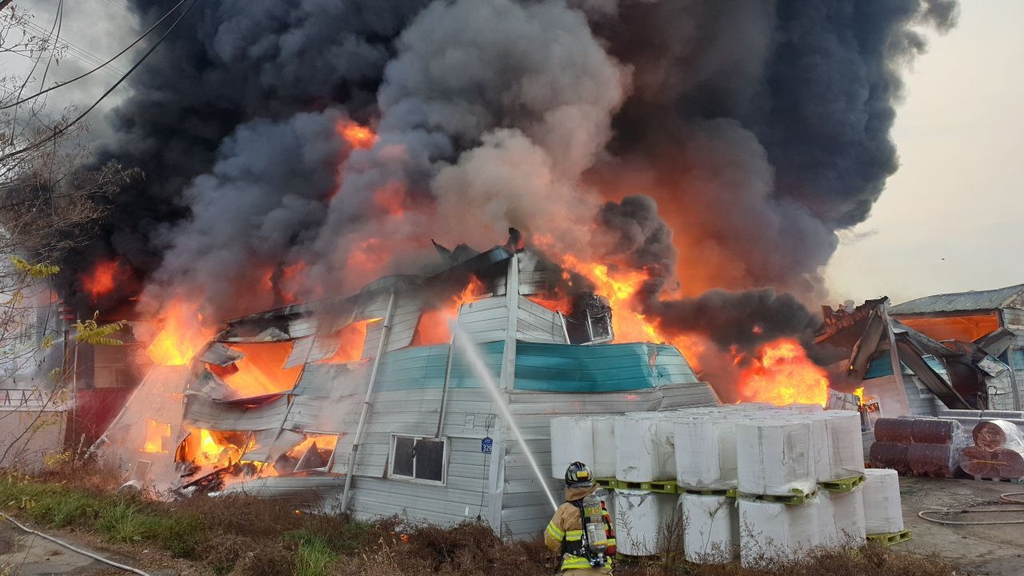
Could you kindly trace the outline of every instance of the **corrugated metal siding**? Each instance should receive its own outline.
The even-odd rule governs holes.
[[[929,296],[909,301],[890,308],[890,314],[894,315],[985,310],[993,310],[998,309],[1015,298],[1019,298],[1024,289],[1024,284],[997,289],[982,291],[973,291]]]
[[[288,408],[288,396],[283,396],[265,405],[253,408],[213,402],[206,397],[198,395],[189,395],[186,400],[184,420],[194,426],[211,430],[230,431],[263,430],[280,428]]]
[[[472,341],[477,343],[503,341],[508,330],[508,310],[505,296],[497,296],[463,304],[459,314],[458,323],[462,330]]]
[[[583,346],[529,343],[524,342],[517,345],[515,389],[582,393],[635,390],[677,383],[695,383],[699,382],[689,365],[678,350],[671,346],[647,344],[620,344]]]
[[[524,296],[519,296],[519,313],[517,319],[517,340],[531,342],[567,344],[564,325],[560,315],[532,301]]]
[[[380,367],[375,392],[384,392],[430,388],[439,389],[443,387],[449,348],[448,344],[405,348],[385,355]],[[452,359],[452,367],[449,388],[476,387],[480,385],[475,374],[464,353],[456,346]],[[484,364],[496,379],[499,372],[505,342],[493,342],[478,347],[478,351]]]
[[[909,374],[905,374],[903,379],[910,411],[911,414],[916,415],[935,416],[941,403],[935,395],[922,385],[918,385],[915,377]],[[941,376],[946,377],[944,371]]]
[[[541,535],[544,528],[553,515],[554,510],[544,491],[545,486],[557,503],[562,503],[564,483],[548,477],[551,468],[549,432],[542,439],[526,439],[526,444],[538,465],[542,478],[538,478],[525,454],[521,443],[513,439],[508,440],[506,446],[503,505],[501,516],[502,534],[525,539]]]
[[[897,417],[910,414],[909,406],[905,404],[900,394],[900,388],[894,377],[891,375],[863,380],[865,398],[878,398],[882,417]]]
[[[519,294],[528,295],[545,293],[561,279],[562,270],[552,263],[540,260],[535,254],[528,252],[517,253],[519,284]]]
[[[1002,311],[1005,325],[1010,329],[1024,327],[1024,310],[1011,308],[1004,308]]]
[[[403,389],[375,392],[372,401],[372,410],[368,419],[356,465],[356,474],[384,477],[392,433],[420,436],[434,436],[440,414],[442,389],[438,387],[429,389]],[[493,411],[488,393],[478,388],[451,388],[449,392],[446,422],[441,434],[465,434],[465,415],[474,415],[474,428],[471,433],[482,431]],[[341,453],[349,455],[352,439],[339,443],[345,446]],[[345,470],[337,465],[334,470]]]
[[[331,430],[354,431],[372,367],[370,361],[359,364],[349,365],[307,365],[301,379],[295,389],[291,407],[284,425],[285,429],[304,430]]]
[[[387,343],[385,347],[385,352],[393,351],[410,345],[415,334],[416,327],[422,313],[422,298],[405,295],[398,295],[396,300]],[[376,356],[383,328],[384,322],[368,323],[364,345],[363,358],[371,358]],[[379,317],[383,317],[386,313],[387,301],[384,309]]]

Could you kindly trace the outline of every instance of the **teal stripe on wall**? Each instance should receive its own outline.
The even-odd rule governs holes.
[[[629,391],[678,383],[697,382],[696,378],[680,352],[672,346],[637,343],[587,346],[519,342],[517,347],[515,388],[521,390],[579,393]]]
[[[624,391],[645,389],[671,384],[690,383],[698,381],[681,353],[672,346],[637,343],[587,346],[517,342],[515,389],[521,390],[575,393]],[[383,392],[443,387],[448,350],[447,344],[404,348],[386,354],[381,365],[376,389]],[[482,383],[463,352],[457,349],[453,357],[450,388],[479,388]],[[499,379],[504,341],[478,345],[481,359],[494,379]]]
[[[443,387],[448,351],[448,345],[434,345],[404,348],[387,353],[383,358],[379,371],[376,389],[382,392]],[[478,387],[482,385],[465,355],[462,351],[457,348],[453,358],[453,362],[449,386],[453,388],[467,388]],[[494,342],[477,346],[484,364],[496,380],[499,374],[504,347],[504,342]]]

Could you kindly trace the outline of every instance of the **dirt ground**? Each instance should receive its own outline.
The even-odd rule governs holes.
[[[958,574],[977,576],[1016,576],[1024,574],[1024,506],[999,502],[1001,493],[1024,492],[1024,485],[999,482],[901,477],[900,481],[905,527],[912,531],[912,539],[894,546],[895,550],[926,556],[937,555],[959,566]],[[0,575],[5,567],[14,568],[10,576],[103,576],[123,573],[33,535],[24,533],[6,521],[0,520]],[[124,564],[141,567],[154,576],[193,574],[203,572],[196,565],[171,559],[166,554],[140,549],[127,553],[114,554],[85,535],[53,532],[54,536],[102,554]],[[940,508],[953,509],[970,508],[979,506],[1007,508],[1021,512],[970,514],[963,516],[943,516],[949,520],[992,521],[1020,520],[1021,524],[957,526],[929,522],[917,516],[922,510]]]
[[[1015,576],[1024,574],[1024,506],[1000,502],[1000,494],[1015,492],[1021,493],[1020,499],[1024,500],[1024,485],[1002,482],[901,477],[900,481],[905,528],[911,530],[913,538],[909,541],[895,545],[894,549],[924,555],[938,555],[963,569],[966,575]],[[975,513],[960,515],[939,515],[935,517],[957,521],[1019,521],[1019,524],[959,526],[938,524],[922,519],[917,515],[923,510],[936,508],[959,509],[976,507],[1002,508],[1021,512]]]

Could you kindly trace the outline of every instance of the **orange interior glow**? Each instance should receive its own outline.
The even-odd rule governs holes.
[[[293,348],[291,340],[283,342],[233,343],[229,346],[245,355],[227,368],[212,365],[207,367],[241,398],[246,398],[286,392],[293,388],[301,372],[301,366],[284,369],[284,365]]]
[[[192,427],[188,428],[189,434],[183,444],[183,450],[179,450],[179,456],[185,460],[199,467],[206,467],[223,468],[239,462],[243,454],[254,446],[254,442],[248,433],[210,430]]]
[[[119,265],[117,260],[111,260],[98,262],[92,270],[82,278],[82,286],[94,301],[111,292],[114,288],[120,275]]]
[[[312,434],[287,452],[287,456],[299,458],[315,443],[319,450],[334,450],[337,444],[338,436],[333,434]]]
[[[324,363],[328,363],[337,364],[358,361],[362,358],[366,338],[367,328],[370,323],[380,321],[380,319],[370,319],[351,323],[344,328],[337,332],[334,336],[340,340],[339,346],[336,352],[329,358],[322,361]]]
[[[802,346],[796,340],[784,338],[765,344],[760,351],[760,357],[752,359],[752,365],[743,371],[739,380],[739,392],[741,401],[764,402],[782,406],[797,403],[826,405],[828,398],[828,379],[825,371],[808,359]]]
[[[149,453],[166,453],[169,451],[164,448],[164,440],[170,437],[172,427],[168,424],[161,423],[150,419],[145,419],[146,425],[146,439],[143,447],[143,451]]]
[[[468,284],[463,291],[442,306],[424,311],[421,316],[414,335],[412,345],[416,346],[427,345],[444,344],[451,341],[451,331],[449,322],[457,318],[459,309],[462,304],[474,301],[485,294],[487,289],[485,285],[475,276],[471,276]]]

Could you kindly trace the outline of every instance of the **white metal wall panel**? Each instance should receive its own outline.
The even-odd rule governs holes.
[[[565,330],[560,315],[536,303],[524,296],[519,296],[519,313],[517,319],[517,339],[522,341],[567,344]]]
[[[188,423],[197,427],[211,430],[228,431],[264,430],[279,428],[284,420],[288,407],[288,401],[287,396],[283,396],[263,406],[252,408],[214,402],[198,395],[193,395],[188,398],[185,409],[184,420]]]
[[[545,292],[549,286],[555,285],[560,278],[562,271],[553,264],[539,259],[537,255],[529,252],[522,252],[517,255],[519,283],[519,294],[524,295],[540,294]]]
[[[474,342],[480,343],[504,340],[508,329],[508,313],[505,296],[498,296],[463,304],[459,316],[459,325],[463,331]]]

